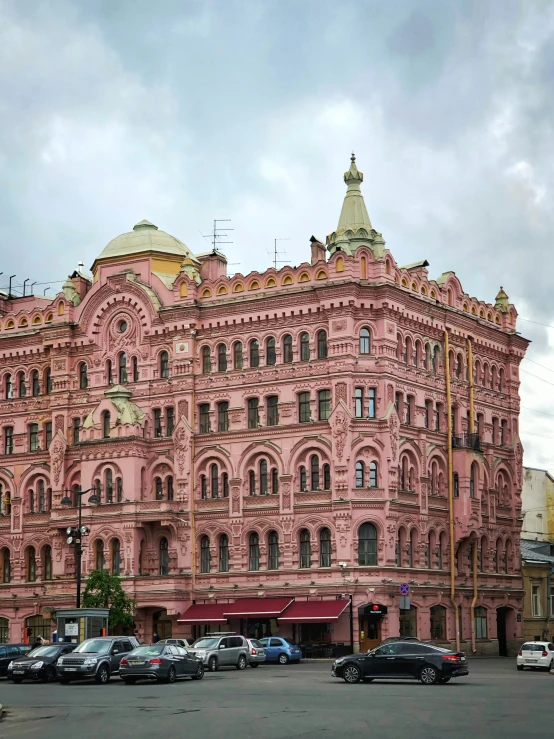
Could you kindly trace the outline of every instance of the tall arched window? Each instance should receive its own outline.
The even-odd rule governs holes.
[[[233,346],[233,364],[235,370],[239,370],[243,368],[243,348],[241,342],[236,342]]]
[[[229,497],[229,480],[228,473],[224,472],[222,476],[222,485],[223,491],[222,491],[224,499]]]
[[[260,489],[259,491],[261,495],[266,495],[268,491],[268,477],[267,462],[264,458],[263,460],[261,460],[259,465],[260,471],[259,475]]]
[[[426,568],[433,568],[435,550],[436,548],[436,535],[433,529],[428,534],[427,542],[426,555]]]
[[[201,495],[202,499],[206,499],[207,497],[207,479],[205,474],[200,475],[201,489]]]
[[[210,542],[208,536],[202,536],[200,544],[200,553],[201,565],[200,569],[201,573],[209,573],[211,568],[211,563]]]
[[[409,483],[409,478],[408,459],[406,455],[404,455],[401,460],[400,481],[401,486],[401,490],[407,490]]]
[[[254,470],[250,470],[249,473],[249,494],[251,495],[255,495],[256,493],[256,476]]]
[[[460,353],[457,357],[456,362],[456,378],[461,380],[462,378],[463,380],[463,358],[461,354]]]
[[[250,367],[256,368],[259,367],[259,343],[257,339],[250,340],[249,351],[249,361]]]
[[[128,382],[127,363],[127,354],[123,352],[119,354],[118,368],[119,372],[119,384],[125,384]]]
[[[396,564],[398,567],[402,567],[404,563],[404,549],[406,545],[406,530],[401,526],[398,531],[396,547]]]
[[[300,334],[300,361],[310,361],[310,352],[309,335],[306,331]]]
[[[358,534],[358,564],[364,566],[377,566],[377,531],[375,526],[371,523],[366,522],[359,527]]]
[[[311,554],[312,556],[310,533],[308,529],[303,529],[300,533],[300,568],[311,568]]]
[[[209,346],[204,346],[202,349],[202,372],[205,374],[209,374],[211,371],[211,350]]]
[[[331,567],[332,553],[331,533],[329,529],[326,527],[321,529],[320,534],[320,567]]]
[[[320,477],[319,470],[319,459],[317,455],[312,455],[310,458],[310,465],[311,487],[312,490],[318,490],[319,488]]]
[[[215,498],[219,497],[219,470],[217,464],[212,464],[210,468],[211,492],[211,497]]]
[[[156,477],[155,480],[155,499],[158,500],[162,500],[163,498],[163,483],[161,477]]]
[[[218,345],[217,353],[218,369],[219,372],[225,372],[227,369],[227,348],[225,344],[222,343]]]
[[[279,485],[278,472],[277,468],[272,468],[271,473],[271,493],[276,495],[279,491]]]
[[[80,389],[85,389],[88,387],[88,383],[87,364],[83,362],[79,366],[79,385]]]
[[[324,483],[323,481],[324,490],[330,490],[331,486],[331,480],[330,465],[327,463],[323,465],[323,477]]]
[[[369,467],[369,487],[378,487],[378,469],[376,461],[371,461]]]
[[[364,485],[364,468],[365,466],[363,461],[358,461],[355,468],[356,478],[355,480],[356,488],[362,488]]]
[[[327,338],[327,332],[324,330],[320,330],[317,334],[317,353],[318,359],[326,359],[328,355]]]
[[[304,493],[307,489],[307,485],[306,470],[305,466],[301,465],[299,469],[299,473],[300,491]]]
[[[33,370],[31,377],[32,389],[32,394],[34,398],[40,395],[40,383],[39,374],[38,370]]]
[[[219,538],[219,572],[229,572],[229,545],[228,536],[225,534],[221,534]]]
[[[159,574],[166,577],[169,573],[170,568],[169,555],[169,546],[168,541],[166,537],[161,537],[159,545]]]
[[[159,361],[160,365],[160,378],[169,378],[169,356],[168,352],[164,350],[160,353],[160,357]]]
[[[440,351],[438,347],[435,347],[433,351],[432,358],[432,370],[434,374],[438,374],[439,367]]]
[[[470,475],[470,483],[469,494],[470,498],[475,498],[478,487],[478,468],[475,462],[471,464]]]
[[[408,545],[408,566],[413,568],[415,565],[415,561],[417,550],[417,533],[416,529],[411,529]]]
[[[276,343],[274,337],[269,337],[266,341],[266,365],[276,365]]]
[[[26,397],[27,393],[25,374],[24,372],[18,372],[18,397],[22,398]]]
[[[110,438],[110,425],[111,415],[109,411],[104,411],[102,414],[102,420],[103,438]]]
[[[44,386],[45,392],[46,394],[50,394],[52,392],[53,386],[52,378],[51,373],[51,369],[47,368],[44,373]]]
[[[289,333],[283,337],[283,363],[293,363],[293,342],[292,337]]]
[[[139,380],[138,359],[135,355],[132,358],[132,364],[133,382],[138,382]]]
[[[95,546],[95,570],[103,570],[105,566],[104,543],[102,539],[97,539]]]
[[[367,327],[363,327],[360,331],[359,338],[359,352],[362,354],[370,354],[371,346],[371,337],[369,329]]]
[[[257,533],[254,532],[250,534],[249,541],[249,570],[254,571],[259,570],[260,564],[260,556],[259,541],[259,537]]]
[[[113,503],[113,473],[111,469],[107,469],[105,478],[106,494],[106,503]]]
[[[36,552],[34,547],[30,546],[27,550],[26,565],[27,563],[26,580],[29,582],[36,582]]]
[[[5,399],[9,399],[13,398],[13,392],[12,375],[8,373],[5,376]]]
[[[1,559],[1,573],[3,583],[7,583],[11,582],[11,566],[10,551],[6,546],[0,551]]]
[[[52,550],[50,545],[45,545],[42,551],[43,580],[52,580]]]
[[[277,570],[279,567],[279,540],[278,535],[276,531],[271,531],[268,536],[268,570]]]
[[[174,500],[174,493],[173,476],[168,476],[166,479],[167,496],[167,500],[172,501]]]
[[[40,479],[37,485],[38,491],[38,510],[40,514],[46,511],[45,485],[44,480]]]
[[[121,547],[120,542],[118,538],[113,538],[111,544],[111,571],[113,575],[120,575],[121,571]]]

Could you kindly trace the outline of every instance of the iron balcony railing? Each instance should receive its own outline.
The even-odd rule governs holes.
[[[459,436],[453,435],[452,438],[452,444],[453,448],[468,449],[475,451],[482,451],[480,438],[479,434],[473,433],[467,433]]]

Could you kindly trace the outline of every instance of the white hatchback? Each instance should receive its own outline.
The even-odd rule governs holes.
[[[518,670],[522,671],[526,667],[537,669],[554,669],[554,643],[544,642],[527,642],[523,644],[518,653],[516,661]]]

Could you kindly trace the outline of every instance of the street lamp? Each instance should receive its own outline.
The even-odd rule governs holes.
[[[73,491],[65,490],[66,495],[61,501],[62,505],[72,506],[74,502],[70,495],[71,492],[78,497],[78,524],[77,528],[69,526],[66,530],[67,536],[67,543],[75,548],[77,588],[76,597],[76,608],[80,610],[81,604],[81,569],[82,547],[82,536],[89,535],[89,530],[87,526],[82,525],[82,496],[92,491],[96,491],[95,487],[84,490],[77,489]],[[98,495],[93,494],[87,501],[92,504],[100,504],[100,499]]]

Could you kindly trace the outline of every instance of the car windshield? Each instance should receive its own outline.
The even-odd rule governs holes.
[[[86,653],[90,653],[107,654],[109,651],[111,646],[111,642],[98,639],[90,639],[83,642],[76,647],[75,652]]]
[[[47,657],[56,656],[58,653],[60,648],[56,646],[42,646],[44,647],[39,647],[31,651],[28,656],[33,657]]]
[[[203,649],[216,647],[219,641],[219,638],[202,638],[193,643],[193,648],[199,648]]]
[[[522,651],[541,651],[541,652],[546,648],[544,644],[534,643],[527,643],[529,644],[525,644],[521,647]]]
[[[153,656],[161,654],[165,648],[165,644],[162,645],[158,644],[152,645],[139,647],[133,650],[130,656]]]

